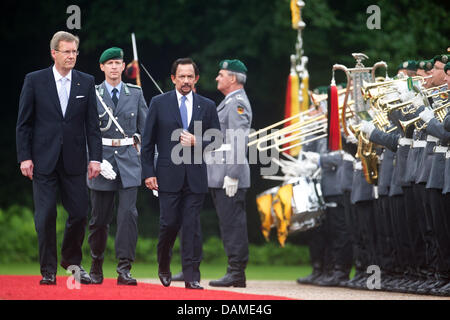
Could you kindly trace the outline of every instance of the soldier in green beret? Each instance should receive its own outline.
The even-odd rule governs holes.
[[[136,207],[137,194],[138,188],[141,184],[141,165],[139,152],[136,142],[142,134],[148,109],[141,88],[135,85],[122,82],[122,73],[125,68],[123,49],[112,47],[102,53],[99,60],[100,68],[105,73],[105,81],[96,87],[98,95],[97,104],[103,148],[103,159],[102,168],[108,169],[101,172],[100,176],[88,181],[88,186],[91,190],[92,216],[89,225],[89,235],[88,239],[91,249],[92,263],[90,274],[93,283],[100,284],[103,280],[102,264],[108,235],[109,226],[112,220],[115,209],[115,198],[118,197],[117,220],[117,228],[115,240],[116,257],[119,261],[117,269],[118,274],[117,285],[137,285],[136,280],[130,275],[131,265],[135,258],[135,250],[138,236],[137,223],[138,213]],[[109,109],[108,113],[105,108]]]
[[[435,87],[445,82],[445,75],[444,68],[447,63],[450,62],[450,55],[444,54],[440,54],[442,55],[438,55],[433,58],[434,64],[432,71],[431,70],[432,77],[430,80],[430,87]]]
[[[207,165],[208,177],[208,185],[218,215],[222,241],[228,258],[228,265],[225,276],[217,280],[210,281],[209,285],[217,287],[246,287],[245,271],[249,258],[246,210],[245,205],[246,192],[250,185],[250,170],[247,157],[247,148],[248,136],[252,120],[252,109],[244,88],[247,76],[247,68],[239,59],[221,61],[219,65],[219,72],[216,78],[217,88],[225,97],[217,108],[218,115],[224,140],[218,161]]]

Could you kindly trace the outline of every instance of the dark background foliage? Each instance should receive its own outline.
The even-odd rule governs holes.
[[[81,29],[72,31],[81,38],[80,53],[76,68],[94,75],[98,84],[104,79],[98,65],[98,58],[103,50],[114,45],[124,48],[126,63],[132,60],[131,31],[136,33],[139,59],[147,68],[164,91],[172,89],[169,73],[171,63],[178,57],[190,56],[198,63],[201,74],[197,92],[213,99],[218,105],[223,97],[216,89],[214,80],[218,70],[218,62],[225,58],[238,58],[245,62],[249,70],[246,88],[254,113],[253,128],[260,128],[283,118],[286,82],[290,67],[289,55],[295,52],[296,32],[291,27],[289,0],[197,0],[73,1],[8,1],[1,2],[1,32],[3,73],[0,143],[2,154],[0,166],[0,209],[16,204],[32,208],[32,184],[20,175],[15,150],[15,126],[20,90],[26,73],[50,66],[49,40],[57,30],[66,30],[67,6],[75,4],[81,8]],[[447,50],[449,46],[450,23],[448,17],[448,8],[443,1],[399,0],[395,1],[316,0],[307,2],[302,14],[306,27],[303,33],[304,53],[309,59],[310,88],[330,84],[332,64],[338,63],[354,66],[353,52],[363,52],[371,58],[364,63],[368,66],[380,60],[388,62],[390,75],[395,74],[397,64],[408,59],[428,59]],[[275,184],[261,179],[258,164],[252,167],[252,187],[248,193],[249,238],[252,243],[263,243],[254,196]],[[139,193],[140,233],[149,237],[157,237],[158,202],[143,188]],[[217,219],[210,198],[207,199],[202,219],[205,237],[218,234]],[[366,25],[368,5],[377,4],[381,10],[381,30],[369,30]],[[158,92],[143,72],[142,85],[147,102]],[[336,74],[338,83],[344,80],[344,74]]]

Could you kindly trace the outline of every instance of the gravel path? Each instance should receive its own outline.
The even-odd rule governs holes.
[[[224,290],[243,293],[282,296],[294,299],[315,300],[450,300],[450,297],[441,297],[387,292],[383,291],[369,290],[357,290],[345,288],[325,287],[306,285],[300,285],[293,281],[275,281],[253,280],[247,280],[247,288],[216,288],[207,285],[209,281],[208,279],[202,279],[201,284],[205,289],[214,290]],[[159,279],[138,279],[138,281],[156,284],[160,284]],[[184,282],[172,282],[172,286],[184,287]]]

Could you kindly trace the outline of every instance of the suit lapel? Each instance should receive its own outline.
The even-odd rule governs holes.
[[[193,95],[192,114],[191,121],[188,127],[188,131],[193,131],[194,121],[201,120],[200,118],[201,112],[201,107],[199,103],[198,105],[198,98],[196,94],[194,92]]]
[[[80,87],[79,78],[78,74],[76,70],[72,70],[72,74],[71,85],[70,94],[68,102],[65,116],[67,117],[67,116],[73,107],[76,97],[78,93],[79,87]]]
[[[170,112],[181,128],[183,128],[181,116],[178,104],[177,97],[175,90],[174,89],[169,97],[169,104]]]
[[[62,112],[62,111],[59,99],[55,80],[53,72],[52,67],[49,67],[48,70],[47,77],[48,85],[47,87],[49,96],[51,99],[58,113],[60,114],[61,118],[63,117]]]

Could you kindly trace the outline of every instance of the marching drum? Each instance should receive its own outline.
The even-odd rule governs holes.
[[[320,184],[317,180],[306,177],[299,177],[297,181],[293,183],[292,214],[289,230],[289,234],[305,231],[311,229],[320,225],[323,215],[325,211],[326,205],[321,192],[321,188]]]

